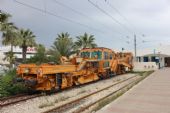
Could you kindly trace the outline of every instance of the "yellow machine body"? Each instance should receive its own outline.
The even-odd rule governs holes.
[[[133,66],[132,64],[132,60],[133,58],[132,53],[116,53],[110,49],[100,47],[102,48],[91,48],[93,49],[88,48],[82,49],[78,55],[70,59],[68,59],[65,57],[61,57],[61,62],[63,62],[59,65],[49,64],[43,64],[39,65],[33,64],[22,64],[18,66],[17,71],[18,77],[22,78],[26,86],[31,88],[31,89],[43,91],[58,90],[73,86],[74,85],[78,85],[87,83],[114,76],[115,75],[122,74],[132,70]]]

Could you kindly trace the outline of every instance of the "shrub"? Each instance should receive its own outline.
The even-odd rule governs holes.
[[[19,83],[14,83],[14,81],[13,81],[16,77],[16,70],[14,69],[12,69],[6,72],[6,73],[1,76],[0,81],[0,97],[10,96],[11,95],[15,95],[17,94],[26,92],[26,89],[23,84]]]

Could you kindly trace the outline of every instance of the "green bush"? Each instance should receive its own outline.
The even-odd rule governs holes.
[[[10,96],[11,95],[15,95],[17,94],[26,92],[26,89],[23,84],[19,83],[15,83],[14,80],[16,77],[16,70],[14,69],[7,71],[5,74],[0,77],[0,97]]]

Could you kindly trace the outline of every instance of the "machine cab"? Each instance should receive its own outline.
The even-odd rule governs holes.
[[[114,56],[115,55],[113,51],[110,49],[101,47],[99,48],[85,48],[81,50],[79,56],[82,58],[88,59],[103,60],[111,60]]]

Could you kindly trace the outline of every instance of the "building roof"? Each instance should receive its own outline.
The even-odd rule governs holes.
[[[147,54],[142,56],[157,56],[166,57],[170,57],[170,55],[162,54]]]
[[[169,51],[170,47],[170,45],[160,45],[162,46],[158,45],[154,47],[145,47],[138,49],[137,50],[137,56],[143,56],[149,54],[155,54],[153,53],[158,54],[159,54],[159,52],[164,55],[168,55],[169,57],[170,53],[170,49]]]

